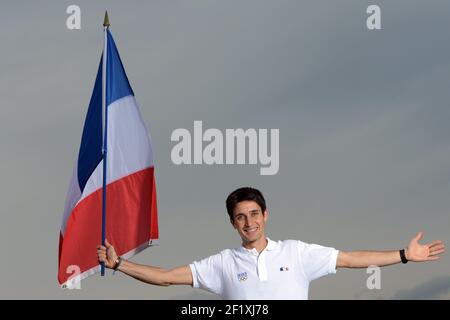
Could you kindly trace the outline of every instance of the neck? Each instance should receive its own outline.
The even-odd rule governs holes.
[[[245,248],[250,250],[252,249],[256,249],[258,252],[259,253],[265,249],[268,243],[268,241],[265,236],[263,236],[258,239],[254,241],[250,242],[243,242],[242,245]]]

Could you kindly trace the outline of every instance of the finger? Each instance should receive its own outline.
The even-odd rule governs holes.
[[[427,260],[428,261],[433,261],[438,260],[441,258],[438,256],[430,256],[432,257],[428,257]]]
[[[418,232],[416,236],[413,238],[417,241],[420,241],[421,240],[423,236],[423,232],[421,231],[422,232]]]
[[[445,249],[445,246],[443,245],[436,245],[434,246],[429,248],[430,252],[433,252],[438,250]]]
[[[445,249],[440,249],[442,250],[437,250],[430,253],[429,256],[434,256],[442,253],[445,252]]]
[[[439,240],[436,240],[426,245],[430,248],[433,247],[433,246],[443,244],[443,242]]]
[[[105,239],[105,244],[106,248],[108,248],[109,249],[112,245],[107,241],[109,240]]]

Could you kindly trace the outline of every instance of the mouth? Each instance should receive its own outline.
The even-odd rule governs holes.
[[[258,231],[259,227],[255,226],[256,227],[249,227],[242,230],[247,234],[252,234]]]

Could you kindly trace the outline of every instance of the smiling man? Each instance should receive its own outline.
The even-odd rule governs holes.
[[[326,275],[336,273],[336,268],[365,268],[372,265],[385,266],[399,263],[433,261],[439,259],[439,255],[445,251],[445,245],[439,240],[426,244],[418,244],[423,235],[420,231],[410,242],[406,249],[387,251],[358,251],[346,252],[327,247],[295,240],[274,241],[265,236],[265,226],[269,215],[263,195],[258,189],[245,187],[233,191],[225,201],[231,223],[242,239],[242,246],[235,249],[227,249],[217,254],[187,265],[168,270],[157,267],[136,264],[118,257],[112,245],[106,241],[106,247],[98,246],[98,257],[100,262],[104,262],[106,267],[118,270],[139,280],[151,284],[163,286],[176,285],[190,285],[216,294],[225,299],[308,299],[309,282]]]

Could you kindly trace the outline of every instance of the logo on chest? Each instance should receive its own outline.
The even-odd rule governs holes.
[[[248,278],[247,272],[241,272],[243,273],[238,273],[237,276],[239,281],[242,282],[247,280]]]
[[[283,266],[279,268],[279,270],[280,272],[289,271],[289,267],[287,266]]]

